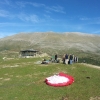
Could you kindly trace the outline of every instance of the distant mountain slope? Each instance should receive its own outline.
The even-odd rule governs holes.
[[[42,50],[41,49],[61,50],[66,49],[66,50],[71,49],[76,49],[85,51],[96,52],[100,52],[100,36],[98,35],[93,35],[81,33],[74,32],[70,33],[71,32],[67,32],[60,34],[61,33],[47,32],[36,32],[32,33],[21,33],[7,37],[0,39],[0,51],[3,50],[15,50],[30,49],[30,48]]]

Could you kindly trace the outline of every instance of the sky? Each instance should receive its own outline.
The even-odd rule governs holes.
[[[80,32],[90,34],[100,34],[100,0],[0,0],[0,38],[1,38],[24,32],[26,33],[26,32],[30,33],[31,32],[57,32],[61,33],[66,32]]]

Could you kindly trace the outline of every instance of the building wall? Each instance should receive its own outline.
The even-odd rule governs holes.
[[[20,57],[30,58],[31,57],[36,57],[38,53],[35,51],[21,51],[20,53]]]

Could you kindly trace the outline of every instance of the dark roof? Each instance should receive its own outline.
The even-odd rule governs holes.
[[[38,50],[29,49],[27,50],[22,50],[19,52],[29,52],[27,51],[32,52],[38,52]]]

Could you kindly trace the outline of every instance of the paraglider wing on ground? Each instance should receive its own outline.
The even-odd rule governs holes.
[[[48,85],[58,87],[71,85],[74,81],[74,78],[71,76],[62,72],[61,71],[58,75],[54,75],[46,78],[45,81]]]

